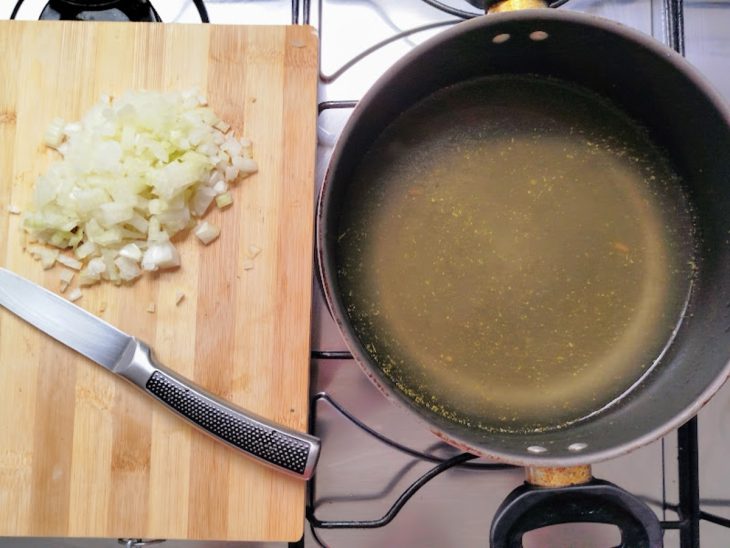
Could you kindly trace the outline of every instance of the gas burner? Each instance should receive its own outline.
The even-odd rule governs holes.
[[[40,15],[40,19],[44,20],[119,21],[161,22],[160,18],[148,0],[50,0]]]

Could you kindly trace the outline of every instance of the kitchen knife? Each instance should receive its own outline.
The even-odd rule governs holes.
[[[146,344],[123,332],[63,298],[5,269],[0,267],[0,304],[38,329],[114,373],[126,379],[161,402],[206,433],[267,465],[297,478],[308,479],[312,476],[319,454],[320,443],[317,438],[274,424],[266,419],[221,400],[190,381],[157,363],[150,349]]]

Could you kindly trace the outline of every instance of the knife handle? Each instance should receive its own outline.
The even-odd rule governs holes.
[[[209,393],[191,381],[156,363],[148,346],[140,341],[135,341],[134,354],[125,367],[114,370],[165,404],[172,410],[206,433],[257,460],[289,475],[306,480],[312,476],[319,455],[320,441],[314,437],[276,424],[264,418],[226,402]]]

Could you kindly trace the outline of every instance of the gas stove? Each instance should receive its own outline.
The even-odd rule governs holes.
[[[479,461],[455,463],[459,453],[438,441],[406,412],[387,402],[353,362],[327,310],[319,283],[315,278],[312,342],[312,431],[322,438],[322,454],[318,470],[309,487],[306,533],[297,546],[368,547],[380,545],[399,547],[486,547],[492,517],[505,496],[524,480],[521,469]],[[191,0],[156,0],[150,4],[163,22],[200,22],[208,17],[212,23],[267,24],[310,24],[318,29],[321,43],[317,164],[317,178],[320,185],[335,142],[357,101],[389,66],[418,44],[461,20],[480,15],[480,0],[207,0],[203,11]],[[730,387],[726,387],[682,430],[624,457],[594,465],[595,475],[617,484],[646,501],[663,522],[665,546],[686,548],[700,545],[710,547],[728,546],[730,537],[730,478],[726,463],[730,443]],[[649,34],[685,55],[730,102],[730,2],[717,0],[569,0],[564,8],[609,18]],[[554,526],[526,535],[525,547],[580,547],[613,546],[621,542],[617,527],[589,524]],[[49,12],[48,0],[24,0],[14,15],[20,19],[37,19]],[[32,539],[21,543],[28,546],[113,546],[116,540],[69,541]],[[0,17],[10,18],[15,0],[3,2]],[[203,543],[166,542],[166,546],[207,546]],[[258,543],[224,543],[228,546],[271,546]],[[0,547],[22,545],[14,538],[9,545],[0,539]]]

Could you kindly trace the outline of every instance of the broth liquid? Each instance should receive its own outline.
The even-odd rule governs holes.
[[[362,160],[348,193],[337,237],[338,278],[348,314],[365,349],[396,386],[423,407],[464,425],[490,430],[520,432],[555,429],[586,417],[620,397],[655,363],[679,322],[690,291],[693,268],[692,214],[676,173],[645,131],[605,99],[579,87],[556,80],[529,76],[498,76],[479,79],[442,90],[405,112],[383,133]]]

